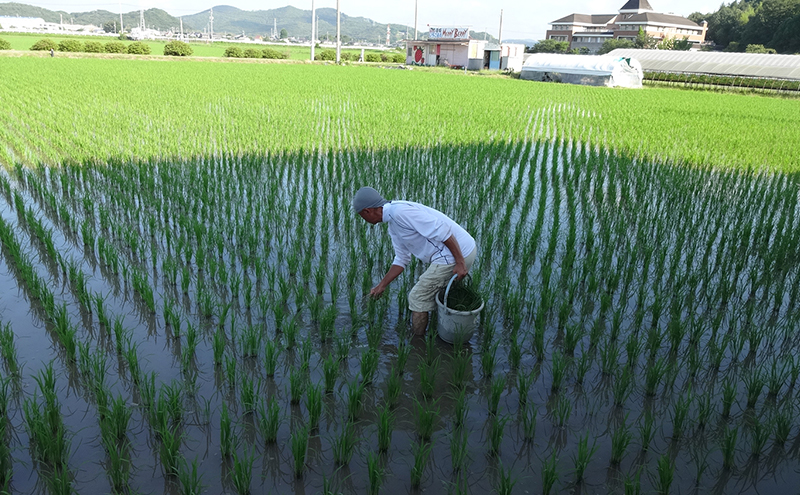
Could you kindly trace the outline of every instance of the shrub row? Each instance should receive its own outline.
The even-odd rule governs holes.
[[[239,47],[232,46],[227,48],[224,53],[224,57],[233,58],[254,58],[277,59],[288,59],[288,54],[280,52],[271,48],[265,48],[260,50],[255,48],[248,48],[243,50]]]
[[[11,49],[11,45],[10,44],[7,40],[0,38],[0,50],[9,50]]]
[[[367,53],[365,56],[365,62],[379,62],[404,63],[406,59],[405,55],[398,53]],[[329,49],[319,51],[315,55],[315,60],[331,61],[335,61],[336,51]],[[357,61],[359,58],[359,54],[348,52],[341,52],[340,56],[342,61]]]
[[[734,87],[796,91],[800,91],[800,81],[794,81],[771,79],[740,77],[742,76],[719,76],[692,74],[664,73],[658,72],[645,72],[644,75],[645,80],[664,82],[688,84],[703,84]]]
[[[37,51],[47,51],[51,50],[63,52],[109,53],[125,53],[132,54],[147,55],[151,53],[150,46],[142,42],[134,42],[128,45],[118,41],[111,41],[104,44],[104,45],[99,42],[91,41],[84,43],[80,41],[71,39],[64,40],[57,44],[52,39],[41,39],[31,46],[30,50]]]

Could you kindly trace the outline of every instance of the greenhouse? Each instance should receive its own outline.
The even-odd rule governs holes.
[[[727,76],[737,76],[757,78],[774,79],[800,80],[800,56],[790,55],[743,53],[677,51],[665,50],[618,49],[609,52],[609,56],[622,57],[636,57],[645,72],[659,72]]]
[[[545,54],[534,54],[525,61],[520,75],[520,79],[550,82],[560,82],[583,85],[617,87],[641,88],[643,75],[642,67],[637,60],[629,57],[611,56]]]

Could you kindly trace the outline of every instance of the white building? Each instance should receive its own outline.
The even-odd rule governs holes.
[[[509,69],[517,71],[521,70],[525,46],[521,44],[504,44],[500,45],[483,40],[470,39],[468,27],[430,27],[427,40],[406,40],[406,46],[407,52],[406,63],[410,65],[435,66],[446,66],[456,68],[465,68],[469,70],[501,70]]]
[[[44,29],[46,22],[41,18],[10,16],[0,16],[0,24],[3,30],[31,30]]]

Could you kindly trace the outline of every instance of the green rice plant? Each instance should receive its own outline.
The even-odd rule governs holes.
[[[333,392],[339,371],[339,362],[334,358],[333,354],[329,354],[328,357],[323,360],[323,370],[325,393],[329,394]]]
[[[260,378],[257,382],[246,373],[242,371],[241,376],[241,399],[243,408],[243,412],[247,414],[255,412],[258,400],[259,391],[261,388],[261,383]]]
[[[307,427],[303,426],[298,428],[291,436],[291,445],[292,455],[294,462],[294,473],[297,478],[302,478],[305,468],[305,463],[308,444],[309,431]]]
[[[106,472],[111,486],[114,493],[126,493],[129,489],[129,484],[131,463],[126,446],[121,446],[112,440],[106,440],[105,437],[102,441],[107,453],[107,457]]]
[[[258,426],[265,443],[275,443],[277,439],[277,435],[280,428],[280,406],[274,398],[269,398],[259,403],[258,416]]]
[[[732,405],[735,399],[736,395],[736,387],[733,381],[729,378],[723,382],[722,387],[722,403],[723,407],[722,412],[722,417],[725,418],[729,417]]]
[[[672,438],[675,440],[682,437],[684,425],[688,416],[689,408],[691,404],[691,398],[682,395],[674,404],[672,416],[673,430]]]
[[[280,353],[280,350],[273,340],[267,339],[264,348],[264,368],[267,377],[274,377],[276,370]]]
[[[435,390],[435,380],[439,373],[440,356],[436,356],[438,357],[430,364],[423,362],[418,363],[420,391],[421,395],[425,398],[429,398],[433,397]]]
[[[161,441],[160,448],[160,459],[166,476],[177,476],[182,456],[180,452],[180,448],[182,441],[182,436],[164,423],[156,429]]]
[[[588,352],[584,352],[583,347],[582,350],[581,355],[578,359],[575,368],[575,375],[577,384],[582,385],[586,374],[592,366],[592,357]]]
[[[108,409],[108,414],[104,417],[101,416],[100,421],[101,432],[103,437],[118,443],[121,442],[127,438],[128,425],[132,414],[131,410],[122,396],[118,396],[112,400]]]
[[[635,475],[633,475],[630,473],[626,473],[623,480],[623,487],[625,495],[642,495],[641,484],[641,467],[637,469]]]
[[[651,410],[645,410],[644,418],[639,426],[639,434],[642,451],[647,451],[655,435],[654,424],[654,416]]]
[[[551,391],[556,392],[560,390],[562,385],[568,363],[560,351],[557,350],[552,353],[552,363],[551,370],[552,378]]]
[[[777,446],[783,447],[791,432],[792,426],[792,418],[788,411],[785,409],[777,413],[774,418],[774,444]]]
[[[612,466],[616,466],[620,464],[632,439],[632,435],[629,428],[626,423],[627,416],[615,430],[611,438],[611,449],[610,462]]]
[[[223,358],[226,344],[224,330],[221,328],[216,328],[218,329],[214,332],[212,344],[213,356],[213,362],[215,366],[220,366],[223,362]]]
[[[663,360],[659,358],[659,359],[652,363],[652,365],[646,368],[645,375],[645,392],[647,396],[654,396],[659,385],[666,371],[666,365]]]
[[[635,367],[642,349],[642,345],[638,337],[635,333],[631,333],[626,340],[625,345],[627,360],[628,367]]]
[[[74,489],[72,485],[72,478],[73,476],[68,469],[64,468],[65,469],[54,469],[43,476],[45,484],[49,493],[56,495],[70,495],[74,493]]]
[[[468,443],[469,437],[469,431],[465,428],[458,428],[453,431],[450,440],[450,446],[451,460],[454,472],[458,472],[461,470],[466,468],[469,454],[469,447]]]
[[[310,360],[313,353],[313,347],[311,341],[307,339],[302,342],[300,355],[301,359],[301,370],[305,373],[309,371],[310,365]]]
[[[432,447],[431,442],[419,441],[414,443],[412,448],[414,459],[414,461],[411,467],[410,478],[412,488],[417,488],[421,485],[422,477],[430,455]]]
[[[224,367],[226,379],[229,387],[232,390],[236,388],[237,378],[238,375],[237,370],[237,364],[238,360],[235,355],[228,354],[225,358],[225,365]]]
[[[122,322],[122,317],[115,317],[113,327],[116,353],[119,355],[123,354],[124,345],[130,340],[130,330],[124,328]]]
[[[388,403],[378,410],[378,423],[377,421],[378,431],[377,437],[378,443],[378,451],[382,453],[387,452],[391,443],[391,440],[395,417],[390,405]]]
[[[518,398],[519,406],[522,407],[526,405],[527,403],[529,391],[531,386],[534,381],[534,372],[527,373],[521,372],[517,376],[517,382]]]
[[[723,467],[726,469],[731,469],[735,463],[736,446],[738,434],[738,428],[731,429],[727,428],[723,433],[722,439],[720,447],[723,455]]]
[[[335,322],[338,315],[338,311],[335,304],[331,304],[322,311],[319,320],[319,325],[320,339],[322,343],[327,342],[331,337],[333,335]]]
[[[407,340],[401,340],[398,346],[397,355],[397,359],[395,364],[395,368],[398,374],[402,374],[404,370],[410,354],[411,350]]]
[[[542,487],[544,495],[548,495],[551,491],[558,480],[559,475],[558,472],[558,462],[557,453],[554,449],[552,453],[547,459],[543,461],[542,468]]]
[[[436,405],[437,400],[430,403],[424,404],[415,399],[416,418],[417,432],[421,440],[426,441],[430,441],[439,415],[439,409]]]
[[[576,347],[582,336],[580,324],[567,324],[564,328],[564,336],[562,341],[564,354],[571,357],[574,353]]]
[[[537,409],[531,404],[526,404],[522,410],[521,417],[522,431],[525,442],[532,442],[535,436],[536,425],[537,421]]]
[[[354,381],[349,383],[347,399],[348,398],[347,406],[348,416],[351,421],[355,421],[360,414],[363,402],[363,393],[365,389],[364,384]]]
[[[506,470],[501,462],[498,469],[498,475],[497,484],[495,490],[498,495],[511,495],[518,480],[512,478],[511,469]]]
[[[502,442],[505,426],[511,418],[506,417],[501,419],[495,415],[490,418],[489,423],[489,427],[487,435],[489,440],[489,451],[490,455],[498,455],[500,452],[500,446]]]
[[[181,463],[177,477],[179,481],[180,485],[179,493],[182,495],[199,495],[203,492],[202,475],[198,471],[198,463],[196,457],[192,462],[190,471],[187,461],[184,459]]]
[[[340,363],[346,362],[348,358],[350,351],[350,344],[351,340],[350,336],[345,333],[341,333],[336,339],[336,346],[335,350],[337,359]]]
[[[453,388],[457,389],[464,388],[471,359],[471,355],[464,350],[460,350],[453,353],[450,364],[451,373],[451,379],[450,383]]]
[[[318,385],[311,385],[307,387],[306,394],[306,407],[309,415],[308,426],[312,432],[318,429],[320,417],[322,412],[322,388]]]
[[[425,336],[425,363],[429,365],[433,363],[435,359],[439,356],[436,346],[436,332],[427,332]]]
[[[386,378],[386,401],[392,408],[396,405],[401,392],[401,377],[399,373],[398,374],[393,366]]]
[[[670,492],[670,488],[674,479],[675,464],[673,460],[670,459],[669,454],[665,454],[660,456],[657,463],[657,475],[654,481],[654,487],[657,493],[661,495],[668,495]]]
[[[469,410],[469,407],[466,398],[466,389],[462,388],[455,397],[455,402],[453,408],[453,421],[455,428],[461,428],[465,425]]]
[[[747,398],[747,408],[753,408],[758,400],[758,399],[765,384],[765,381],[760,371],[754,368],[750,373],[745,375],[742,379],[745,387]]]
[[[509,344],[508,351],[508,355],[509,367],[513,370],[517,370],[521,361],[522,355],[521,348],[517,339],[516,332],[511,339]]]
[[[493,375],[496,363],[496,353],[500,342],[495,342],[494,344],[490,344],[482,351],[481,356],[481,360],[482,372],[484,377],[489,378]]]
[[[255,357],[258,355],[262,340],[262,333],[260,328],[255,326],[251,325],[247,326],[242,334],[241,344],[243,357]]]
[[[632,392],[633,378],[633,372],[631,368],[626,366],[619,369],[618,377],[616,376],[612,385],[612,390],[614,398],[614,405],[621,408],[625,403]]]
[[[255,454],[252,448],[248,451],[246,448],[241,457],[235,452],[233,454],[233,470],[231,478],[232,483],[237,493],[241,495],[247,495],[251,493],[250,487],[252,479],[252,468]]]
[[[589,437],[589,433],[587,430],[586,434],[581,437],[579,441],[577,452],[573,457],[574,470],[576,478],[576,482],[580,483],[584,478],[585,471],[588,465],[598,448],[596,440],[594,440],[590,448],[588,443]]]
[[[298,324],[296,318],[291,318],[283,328],[283,332],[285,341],[285,345],[286,349],[291,350],[296,346],[298,331]]]
[[[365,386],[371,384],[378,367],[379,355],[378,350],[371,348],[362,353],[360,363],[360,367],[362,382]]]
[[[778,359],[775,358],[766,377],[766,383],[768,391],[768,397],[775,399],[788,378],[789,373],[786,366],[785,362],[778,366]]]
[[[236,446],[236,438],[232,426],[232,424],[227,405],[224,401],[221,406],[220,419],[220,450],[222,457],[227,458],[233,454]]]
[[[290,401],[292,405],[298,405],[306,389],[308,381],[306,375],[300,370],[296,369],[292,369],[289,376],[289,383]]]
[[[367,467],[369,483],[369,493],[372,495],[377,495],[379,492],[385,476],[385,470],[380,465],[380,458],[372,452],[367,453]]]
[[[497,377],[493,379],[489,388],[488,403],[488,410],[490,415],[496,415],[500,399],[505,388],[505,379],[502,377]]]
[[[697,416],[696,420],[698,428],[703,429],[707,425],[713,411],[712,399],[709,394],[705,394],[700,397],[697,403]]]
[[[560,397],[558,401],[556,402],[553,413],[556,425],[562,428],[566,426],[569,420],[571,414],[572,406],[569,400],[564,397]]]
[[[334,455],[334,460],[337,465],[348,465],[351,459],[358,439],[355,434],[355,429],[352,421],[349,421],[343,425],[338,436],[333,439],[331,443]]]
[[[770,436],[770,432],[768,428],[758,420],[756,419],[750,427],[749,429],[750,433],[750,440],[751,454],[754,458],[758,458],[761,454]]]

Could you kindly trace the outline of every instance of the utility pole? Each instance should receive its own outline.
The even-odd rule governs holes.
[[[210,23],[209,40],[213,41],[213,8],[211,8],[210,11],[210,15],[209,19]]]
[[[498,43],[501,44],[502,44],[502,35],[503,15],[503,9],[501,9],[500,18],[499,35],[499,39]]]
[[[391,35],[390,24],[387,24],[386,40],[386,44],[388,47],[391,43]]]
[[[121,8],[121,0],[118,0],[118,7],[120,11],[120,33],[123,33],[124,31],[123,20],[123,16]]]
[[[276,18],[274,18],[273,33],[273,38],[276,39],[280,36],[278,36],[277,26],[277,22]]]
[[[336,62],[337,64],[341,62],[341,36],[340,13],[340,0],[337,0],[337,17],[336,40]]]
[[[182,17],[180,17],[180,40],[183,41],[184,39],[183,30],[182,21]]]
[[[315,2],[316,1],[312,0],[312,9],[311,32],[311,60],[313,61],[315,57],[315,26],[316,13],[315,8]]]
[[[415,11],[414,28],[415,34],[414,39],[415,41],[418,37],[418,28],[417,30],[418,22],[418,0],[415,0]]]

